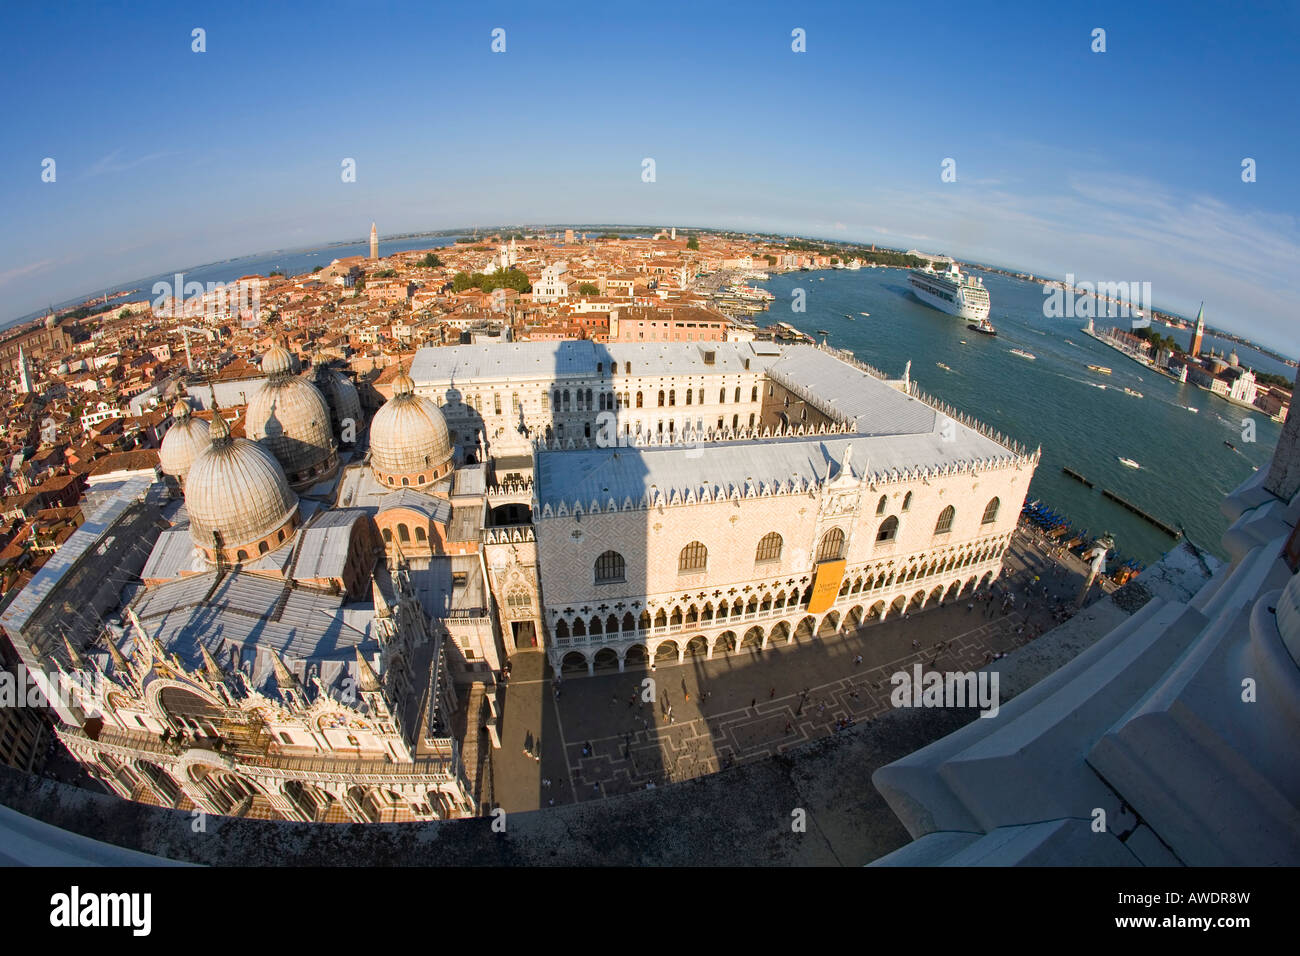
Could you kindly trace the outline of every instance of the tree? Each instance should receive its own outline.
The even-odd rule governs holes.
[[[579,285],[578,292],[582,295],[595,295],[599,294],[599,288],[597,285],[590,283],[584,282]]]
[[[117,315],[118,320],[123,320],[127,319],[131,315],[130,310],[124,307]]]
[[[417,263],[418,266],[428,268],[437,268],[442,266],[443,264],[439,257],[435,254],[431,252]]]
[[[687,242],[687,248],[693,250],[699,250],[699,245],[698,238],[692,235]]]

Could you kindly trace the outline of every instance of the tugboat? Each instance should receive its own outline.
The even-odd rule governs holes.
[[[998,333],[986,317],[978,323],[968,323],[967,328],[978,333],[990,336],[996,336]]]

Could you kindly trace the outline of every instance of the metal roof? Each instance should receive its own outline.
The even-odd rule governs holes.
[[[687,445],[540,451],[536,491],[539,505],[581,502],[585,508],[595,499],[603,509],[610,498],[621,507],[626,497],[636,504],[654,487],[666,496],[674,489],[698,491],[702,487],[743,488],[750,479],[759,484],[775,484],[795,478],[809,483],[837,476],[846,448],[853,446],[851,466],[854,475],[950,465],[984,457],[1009,457],[1011,452],[973,430],[958,428],[952,441],[945,441],[937,429],[932,433],[879,436],[832,435]]]
[[[147,493],[154,482],[144,476],[125,480],[117,484],[112,494],[99,505],[53,555],[0,615],[0,624],[12,635],[17,635],[70,571],[109,534],[114,524],[120,520],[127,511]]]
[[[623,376],[630,363],[632,375],[647,376],[678,374],[723,374],[762,370],[778,356],[769,349],[749,342],[666,342],[597,344],[586,340],[551,342],[518,342],[421,348],[412,363],[410,375],[418,387],[430,387],[453,383],[459,386],[522,379],[553,379],[592,378],[612,372]],[[714,361],[705,361],[709,353]]]
[[[353,528],[358,520],[367,519],[367,512],[361,509],[337,509],[320,512],[309,526],[298,533],[301,540],[297,547],[297,559],[292,574],[295,580],[330,578],[341,578],[347,561]]]

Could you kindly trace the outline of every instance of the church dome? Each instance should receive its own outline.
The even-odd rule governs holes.
[[[262,372],[267,375],[286,374],[293,372],[293,356],[286,348],[278,343],[273,343],[262,357],[260,365]]]
[[[210,430],[211,442],[190,468],[185,487],[185,498],[192,539],[210,560],[241,561],[276,548],[290,537],[297,521],[297,499],[275,459],[268,450],[253,441],[232,438],[227,423],[218,413]]]
[[[331,424],[335,437],[343,444],[345,431],[353,437],[350,442],[354,443],[363,423],[364,418],[358,392],[352,381],[346,376],[317,361],[304,376],[324,397],[329,408]],[[352,424],[350,430],[346,424],[349,420]]]
[[[280,464],[292,485],[301,489],[308,487],[330,475],[337,465],[336,447],[330,428],[330,411],[322,395],[310,383],[283,370],[282,359],[269,351],[263,365],[270,364],[277,369],[249,400],[245,418],[245,431],[249,438],[264,445]]]
[[[164,436],[160,446],[160,464],[163,472],[184,482],[194,462],[210,445],[209,425],[204,419],[194,417],[188,404],[182,399],[178,399],[173,408],[174,423]]]
[[[453,451],[446,423],[441,412],[433,402],[414,393],[414,382],[403,371],[394,383],[394,396],[376,412],[370,427],[370,463],[375,476],[380,483],[390,487],[405,486],[420,488],[426,487],[452,470]]]

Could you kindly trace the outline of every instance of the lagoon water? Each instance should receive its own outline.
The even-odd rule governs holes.
[[[1078,331],[1083,320],[1044,318],[1042,286],[995,274],[981,273],[992,300],[991,321],[1000,333],[995,339],[967,330],[965,321],[922,305],[910,291],[906,269],[866,269],[776,273],[764,286],[776,296],[768,313],[756,316],[757,322],[785,321],[819,338],[817,329],[829,330],[829,343],[896,377],[909,359],[919,387],[1031,448],[1041,445],[1044,452],[1029,493],[1093,534],[1112,531],[1120,554],[1150,564],[1175,545],[1174,539],[1100,494],[1107,488],[1175,528],[1181,524],[1192,541],[1223,557],[1219,540],[1227,525],[1219,510],[1221,498],[1252,474],[1252,466],[1266,468],[1282,426],[1200,389],[1164,378]],[[806,289],[806,312],[791,311],[795,288]],[[1064,465],[1085,476],[1096,486],[1090,489],[1062,473]],[[1255,442],[1243,441],[1243,418],[1254,421]],[[1112,368],[1109,377],[1088,370],[1088,363]],[[1034,362],[1011,354],[1013,347],[1035,354]],[[1121,456],[1140,463],[1134,470],[1117,461]],[[1142,399],[1123,392],[1125,385],[1143,394]],[[1102,319],[1099,326],[1124,321]],[[1279,363],[1260,364],[1263,371]]]

